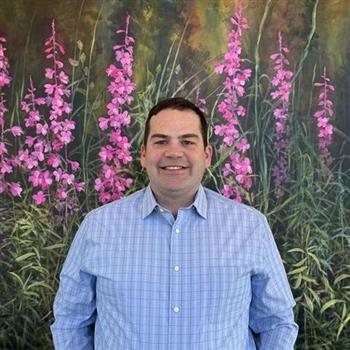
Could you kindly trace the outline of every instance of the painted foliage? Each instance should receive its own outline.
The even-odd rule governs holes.
[[[350,205],[349,171],[350,129],[348,110],[350,74],[349,49],[350,5],[348,1],[326,0],[158,1],[84,0],[80,1],[2,0],[0,10],[0,210],[1,286],[0,343],[10,349],[47,349],[52,345],[48,326],[52,320],[51,304],[57,287],[58,274],[70,242],[82,218],[88,210],[137,190],[147,184],[147,178],[139,163],[139,151],[145,118],[150,107],[163,97],[184,96],[196,102],[207,114],[210,125],[210,140],[215,149],[214,160],[204,179],[206,185],[235,200],[249,203],[267,215],[273,229],[297,303],[295,315],[300,328],[297,349],[345,349],[350,347],[349,279]]]

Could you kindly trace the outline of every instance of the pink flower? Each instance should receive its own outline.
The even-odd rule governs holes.
[[[52,182],[53,182],[52,179],[51,173],[47,170],[42,173],[41,172],[41,177],[40,181],[41,187],[42,189],[46,189],[51,186]]]
[[[75,171],[79,169],[79,167],[80,167],[78,162],[74,161],[72,161],[68,160],[68,164],[69,164],[73,172],[74,171]]]
[[[101,175],[95,181],[95,188],[99,193],[99,200],[103,203],[120,198],[125,190],[131,183],[131,179],[126,179],[121,176],[122,168],[122,164],[127,165],[132,159],[130,149],[130,145],[126,136],[123,136],[121,127],[130,125],[130,117],[128,111],[124,109],[126,104],[130,104],[133,98],[131,94],[134,89],[135,85],[130,79],[132,75],[133,51],[133,46],[134,40],[128,34],[128,29],[130,16],[127,16],[125,30],[117,31],[118,34],[124,33],[124,44],[114,46],[116,62],[118,64],[110,64],[106,71],[107,75],[112,79],[107,87],[112,96],[111,100],[107,105],[107,116],[99,117],[99,125],[100,129],[106,132],[109,144],[101,147],[99,154],[100,160],[103,162]]]
[[[64,184],[69,185],[70,185],[74,184],[75,176],[72,174],[67,173],[63,173],[61,176],[61,178]]]
[[[36,122],[37,122],[40,120],[40,116],[38,111],[36,110],[30,110],[29,108],[29,104],[26,104],[26,108],[21,107],[23,108],[21,109],[25,110],[28,114],[28,116],[25,120],[25,126],[28,127],[34,126]],[[23,107],[23,103],[22,101],[22,105]]]
[[[285,181],[288,173],[287,168],[287,163],[288,129],[289,103],[289,98],[292,87],[291,80],[293,76],[293,73],[285,68],[290,64],[284,53],[290,52],[286,47],[283,47],[281,34],[279,31],[278,36],[279,52],[271,55],[271,59],[275,62],[274,70],[275,74],[271,82],[274,88],[270,96],[276,101],[277,105],[273,110],[273,114],[275,118],[274,147],[276,158],[273,168],[272,175],[275,187],[275,194],[277,198],[283,194],[282,185]]]
[[[59,188],[56,193],[58,198],[62,200],[66,199],[67,197],[67,192],[63,189],[65,188]]]
[[[0,155],[2,155],[6,153],[7,153],[7,149],[4,143],[5,142],[0,142]]]
[[[243,152],[247,151],[250,147],[250,145],[248,141],[246,141],[248,140],[244,138],[240,140],[236,145],[237,149]]]
[[[8,129],[4,130],[5,122],[5,114],[7,111],[5,104],[5,93],[3,92],[3,88],[8,87],[12,80],[9,74],[9,66],[8,59],[5,54],[7,49],[5,48],[6,39],[0,35],[0,132],[0,193],[4,193],[6,191],[11,197],[16,197],[21,195],[22,189],[18,182],[8,182],[7,178],[7,174],[12,173],[13,171],[20,163],[16,156],[10,158],[7,154],[6,144],[12,144],[13,140],[4,139],[11,133],[13,137],[19,137],[22,133],[22,129],[18,126],[14,126]]]
[[[39,186],[40,175],[40,171],[39,170],[35,170],[31,172],[31,174],[28,179],[32,183],[33,187],[35,187]]]
[[[6,86],[10,86],[11,78],[8,71],[9,67],[8,59],[5,54],[7,50],[5,46],[6,40],[4,37],[1,37],[0,46],[0,89]]]
[[[21,104],[22,108],[27,114],[25,120],[25,126],[35,132],[35,137],[27,136],[25,142],[25,148],[21,151],[19,159],[30,171],[28,179],[39,192],[33,194],[34,202],[39,205],[49,200],[50,207],[55,213],[55,217],[62,219],[73,214],[77,210],[78,202],[76,196],[76,191],[84,189],[84,182],[77,182],[74,173],[79,167],[79,163],[68,159],[68,150],[67,146],[73,139],[72,131],[75,127],[75,122],[67,117],[72,110],[70,99],[70,91],[68,87],[69,79],[68,75],[63,71],[64,65],[60,55],[65,53],[64,47],[56,40],[55,22],[52,22],[50,37],[45,42],[45,54],[51,65],[45,69],[45,77],[49,80],[44,86],[46,97],[36,96],[36,90],[31,79],[28,91]],[[44,112],[40,113],[43,108]]]
[[[56,168],[61,164],[60,157],[56,154],[51,154],[48,159],[47,163],[54,168]]]
[[[110,201],[111,199],[111,194],[106,192],[101,192],[103,193],[100,193],[99,199],[101,203],[106,203]]]
[[[14,135],[12,136],[21,136],[19,135],[23,134],[23,132],[21,128],[22,127],[17,126],[13,126],[10,130],[12,131],[10,132]]]
[[[67,84],[69,83],[69,78],[62,70],[59,74],[59,77],[58,75],[60,82],[61,80],[61,83],[66,85]]]
[[[62,143],[64,144],[68,144],[73,140],[71,132],[62,131],[59,138]]]
[[[0,73],[0,87],[2,87],[10,84],[11,80],[9,76],[5,75],[4,73]]]
[[[218,64],[220,65],[216,65],[214,71],[218,74],[222,74],[224,70],[225,66],[224,64]]]
[[[55,87],[55,85],[51,84],[45,84],[44,87],[45,89],[45,93],[49,95],[52,95],[54,91]]]
[[[46,68],[45,71],[45,77],[49,79],[53,79],[54,73],[55,75],[55,71],[51,68]]]
[[[325,166],[329,167],[332,163],[332,159],[329,151],[329,147],[332,141],[332,136],[334,128],[330,123],[330,118],[334,118],[333,106],[333,102],[329,98],[329,93],[335,91],[334,86],[330,83],[330,79],[326,76],[326,68],[324,68],[324,72],[322,76],[323,82],[316,82],[314,86],[323,90],[319,93],[318,101],[319,99],[318,105],[321,108],[314,113],[318,130],[318,145],[321,157]]]
[[[36,125],[36,133],[38,134],[47,135],[48,129],[48,125],[46,123],[43,125],[39,123],[37,124]]]
[[[112,160],[114,156],[114,151],[112,147],[113,146],[107,145],[106,147],[102,147],[99,153],[100,159],[104,162]]]
[[[85,186],[84,182],[78,182],[80,183],[75,183],[75,189],[79,192],[83,191]]]
[[[241,43],[242,29],[247,28],[247,21],[242,12],[242,1],[240,0],[238,6],[235,16],[230,19],[233,27],[229,35],[228,50],[224,55],[225,63],[216,65],[215,72],[219,74],[225,73],[226,78],[224,82],[224,100],[218,104],[218,111],[222,114],[222,118],[228,123],[214,126],[214,133],[223,137],[223,141],[226,148],[232,148],[232,152],[230,158],[230,162],[225,163],[223,169],[223,174],[227,182],[222,191],[225,196],[230,197],[234,197],[237,201],[242,201],[242,193],[253,185],[249,177],[252,171],[249,158],[242,156],[250,147],[248,140],[241,137],[239,129],[239,117],[245,117],[246,113],[246,109],[239,103],[239,99],[245,94],[245,86],[251,74],[251,69],[243,69],[243,60],[241,57]]]
[[[100,117],[99,120],[99,126],[101,130],[106,130],[108,127],[109,120],[108,118]]]
[[[22,189],[19,183],[17,182],[15,183],[10,183],[8,184],[11,195],[14,197],[18,196],[19,198],[21,195]]]
[[[33,200],[34,200],[35,204],[40,205],[44,203],[45,203],[46,199],[45,195],[44,195],[43,191],[38,191],[37,193],[32,196]]]

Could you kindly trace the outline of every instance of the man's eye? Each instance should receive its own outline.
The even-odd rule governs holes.
[[[166,144],[166,141],[164,140],[159,140],[154,142],[156,143],[154,144],[160,144],[158,145]]]
[[[192,145],[195,143],[193,141],[185,140],[184,140],[181,142],[185,145]]]

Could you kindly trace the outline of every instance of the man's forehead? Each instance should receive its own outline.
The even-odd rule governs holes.
[[[177,128],[183,128],[200,129],[200,118],[194,111],[190,110],[182,110],[166,109],[161,111],[155,115],[151,118],[150,123],[151,129],[166,128],[172,129]]]

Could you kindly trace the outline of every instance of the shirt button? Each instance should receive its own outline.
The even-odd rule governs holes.
[[[173,309],[174,312],[177,313],[180,311],[180,310],[178,306],[175,306]]]
[[[174,265],[174,270],[177,271],[181,270],[180,269],[180,268],[177,264],[175,267]]]
[[[176,233],[180,233],[180,229],[176,228],[175,231]]]
[[[165,209],[160,208],[160,210],[159,208],[160,212],[162,212],[163,214],[164,210]]]

